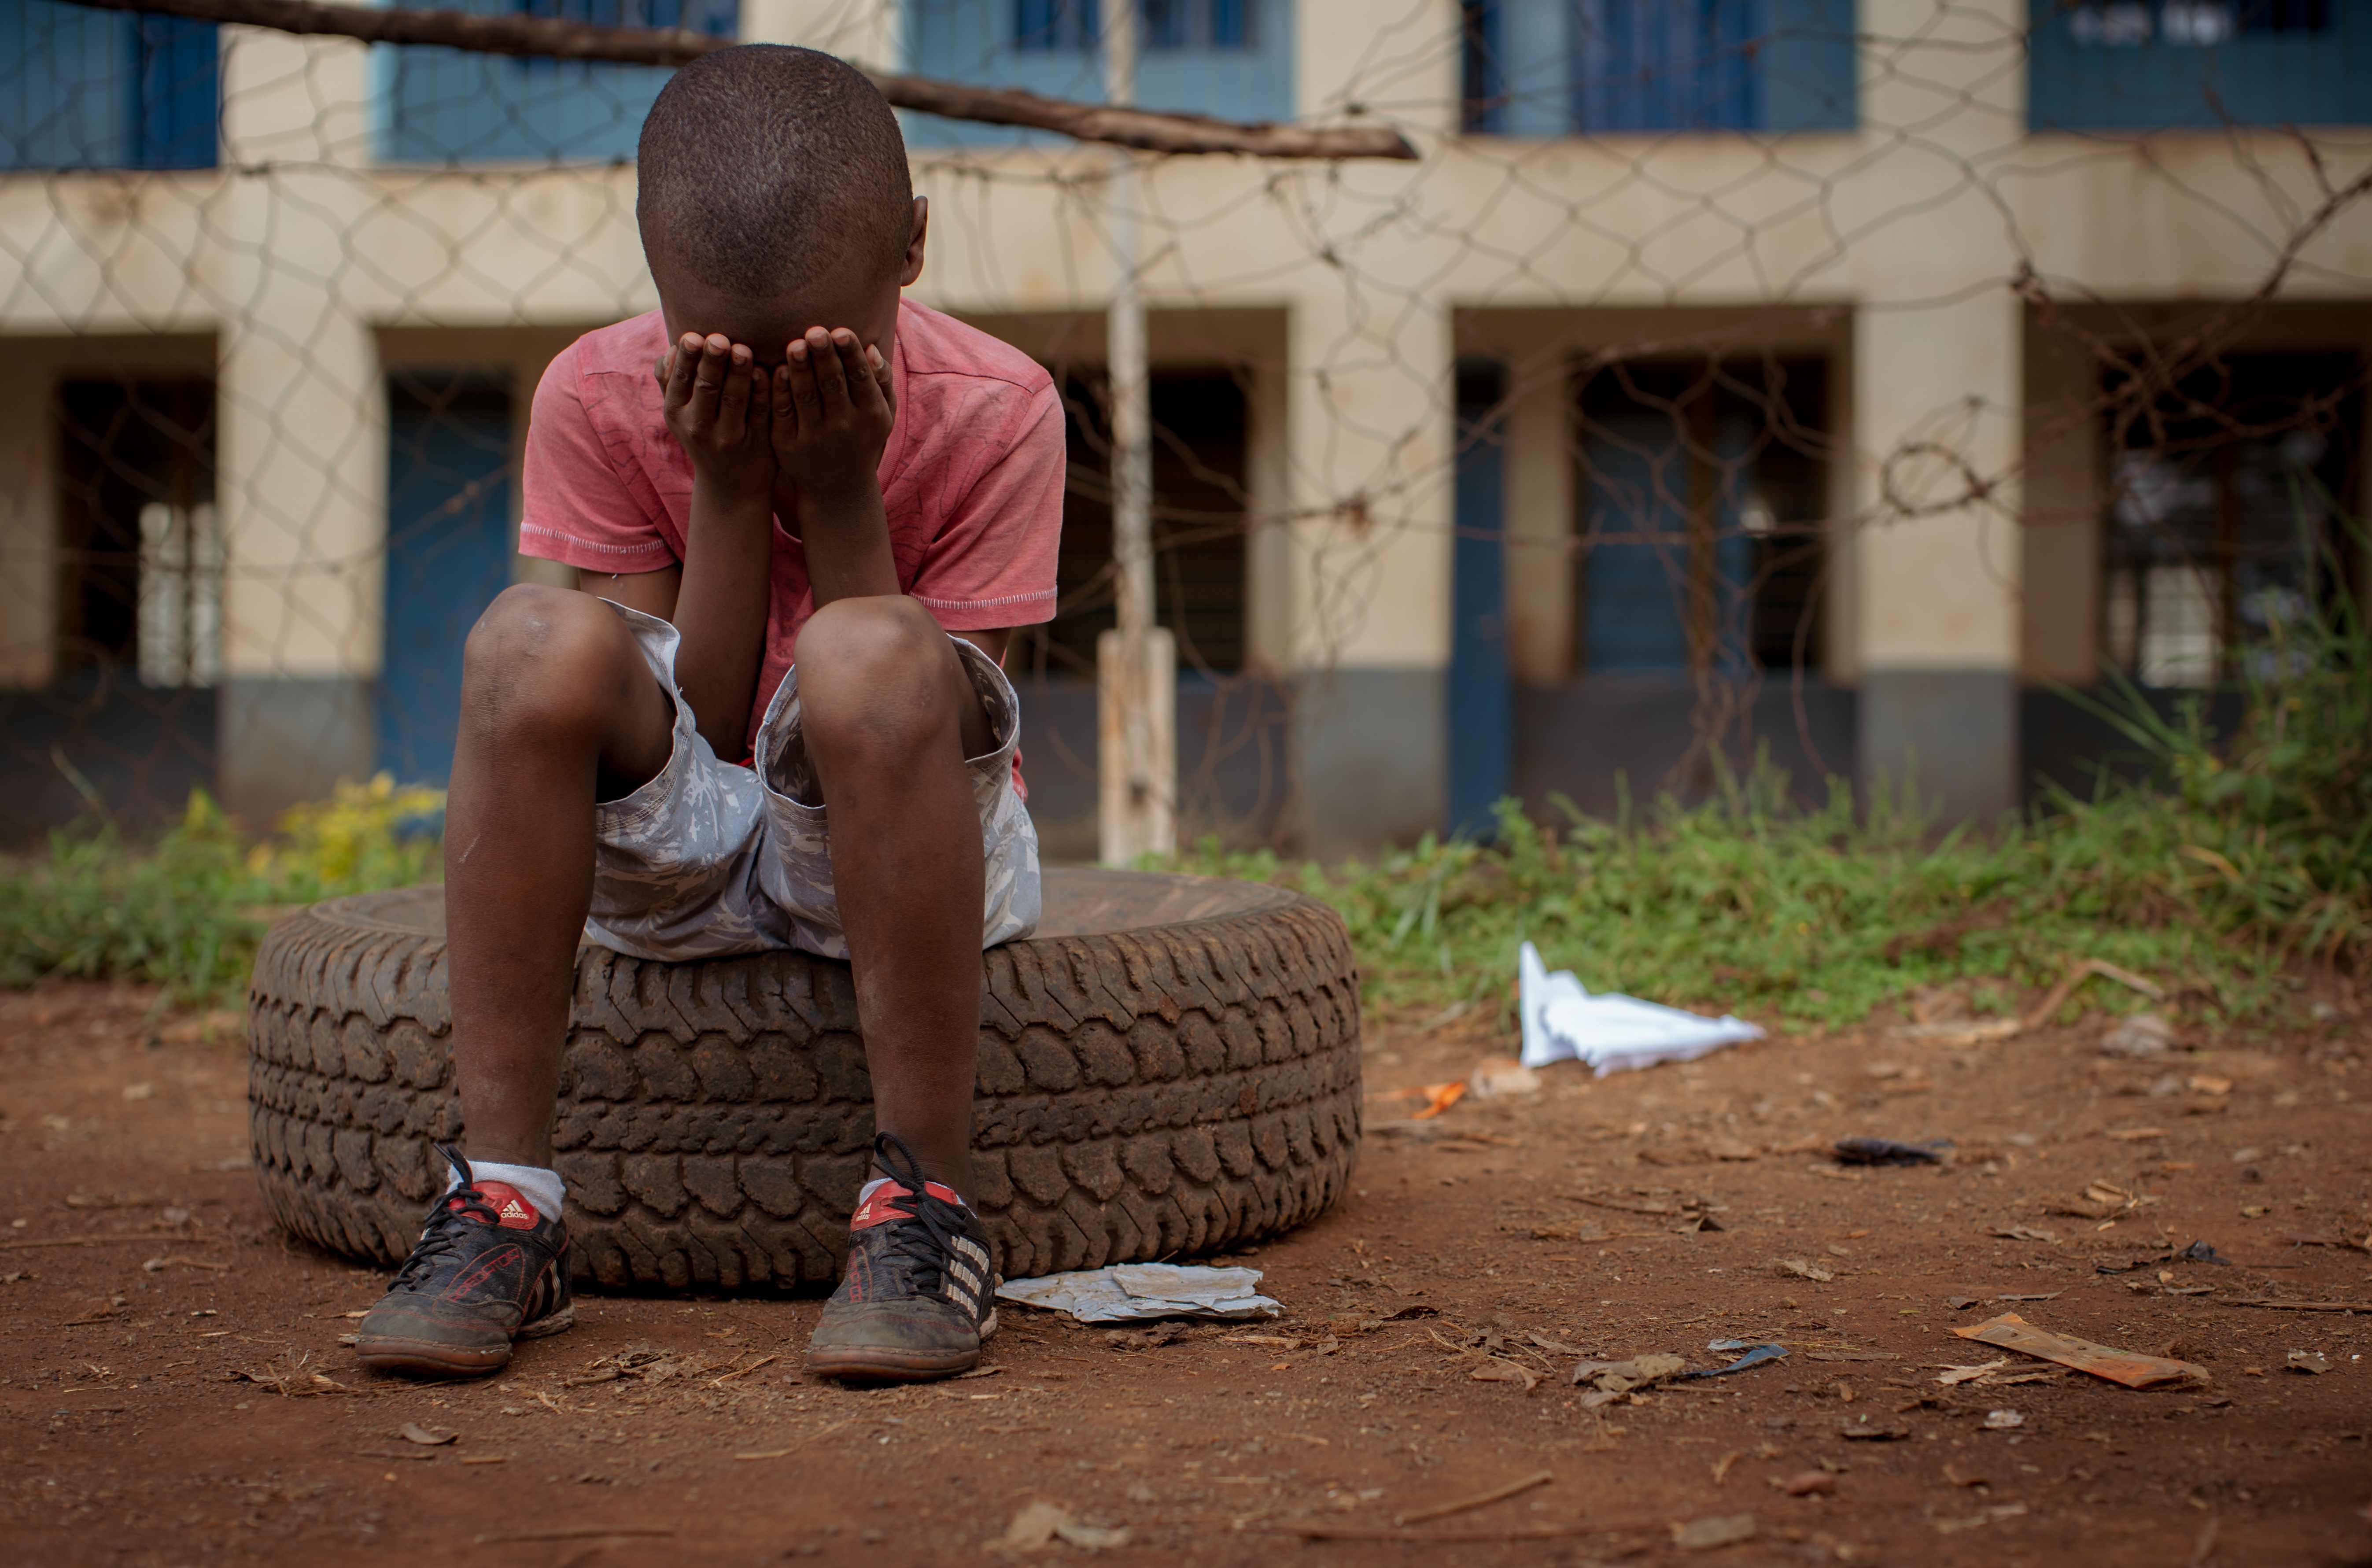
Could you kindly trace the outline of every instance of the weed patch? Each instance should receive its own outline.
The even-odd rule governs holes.
[[[152,845],[133,845],[104,821],[53,833],[43,856],[0,865],[0,985],[25,988],[45,978],[123,979],[160,985],[174,1001],[236,1003],[245,986],[258,939],[276,913],[325,898],[423,881],[436,877],[441,860],[432,829],[443,801],[436,791],[398,788],[385,775],[366,785],[342,785],[332,799],[289,811],[273,838],[250,843],[204,793],[192,794],[180,821]]]

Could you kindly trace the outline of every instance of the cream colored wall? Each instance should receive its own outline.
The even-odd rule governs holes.
[[[375,677],[383,656],[386,398],[366,304],[347,285],[360,271],[353,238],[373,200],[363,112],[367,52],[356,44],[231,28],[223,58],[225,163],[234,170],[281,164],[274,175],[229,174],[221,219],[233,241],[210,259],[225,295],[218,374],[218,509],[225,539],[224,668],[227,678]]]

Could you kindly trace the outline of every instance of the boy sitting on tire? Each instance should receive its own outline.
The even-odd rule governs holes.
[[[517,1342],[570,1327],[569,1246],[553,1151],[554,1108],[578,938],[658,961],[793,947],[851,960],[876,1109],[875,1176],[858,1194],[847,1269],[808,1351],[812,1371],[852,1379],[921,1380],[971,1369],[994,1323],[994,1280],[982,1226],[966,1202],[982,947],[1028,934],[1040,913],[1037,840],[1017,790],[1016,693],[1000,668],[1011,628],[1051,618],[1065,458],[1063,416],[1049,375],[1011,347],[900,297],[923,269],[927,216],[888,103],[854,67],[808,49],[743,45],[685,65],[658,95],[640,136],[637,217],[660,308],[584,336],[552,363],[536,392],[526,449],[523,552],[576,567],[583,591],[518,585],[500,596],[470,633],[445,840],[453,1044],[466,1144],[411,1256],[357,1334],[366,1366],[447,1376],[502,1368]]]

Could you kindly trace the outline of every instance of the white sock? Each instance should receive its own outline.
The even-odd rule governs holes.
[[[564,1204],[564,1182],[556,1169],[491,1162],[471,1161],[471,1167],[474,1180],[495,1181],[508,1185],[527,1198],[543,1218],[558,1217]],[[448,1191],[459,1184],[458,1177],[448,1171]]]
[[[906,1185],[891,1178],[884,1177],[869,1179],[861,1187],[856,1206],[861,1209],[878,1189],[887,1185],[896,1184],[902,1187]],[[959,1201],[968,1208],[968,1202],[959,1194]]]

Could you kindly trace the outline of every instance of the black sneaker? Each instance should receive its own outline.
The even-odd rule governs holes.
[[[526,1197],[506,1183],[475,1180],[468,1162],[453,1149],[438,1145],[460,1182],[433,1202],[417,1245],[393,1278],[388,1294],[364,1317],[355,1342],[363,1365],[375,1371],[402,1371],[441,1376],[479,1376],[499,1370],[510,1360],[514,1341],[555,1334],[574,1326],[569,1283],[569,1238],[560,1215],[541,1216]]]
[[[806,1359],[809,1372],[857,1381],[908,1382],[946,1377],[970,1369],[978,1364],[982,1343],[996,1331],[996,1278],[981,1222],[950,1189],[925,1180],[910,1149],[894,1135],[880,1132],[875,1140],[874,1164],[890,1178],[853,1215],[848,1263],[839,1287],[825,1307]]]

